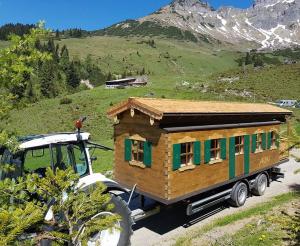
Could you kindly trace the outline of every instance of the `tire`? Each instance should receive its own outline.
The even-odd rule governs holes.
[[[122,219],[120,222],[121,232],[120,239],[118,245],[119,246],[126,246],[130,245],[130,239],[133,232],[132,230],[133,220],[131,216],[131,212],[124,200],[120,197],[112,194],[111,196],[112,196],[111,202],[114,204],[114,208],[112,212],[113,212],[119,215]]]
[[[231,192],[231,196],[229,201],[230,205],[234,206],[235,207],[240,207],[244,205],[246,201],[248,194],[248,189],[246,184],[242,182],[238,183],[233,187],[233,188]]]
[[[93,218],[100,216],[102,217],[109,216],[116,214],[120,216],[121,220],[117,222],[116,227],[121,229],[111,229],[100,231],[89,238],[87,244],[89,246],[94,246],[98,245],[105,246],[126,246],[130,245],[130,240],[132,233],[132,229],[133,221],[131,217],[131,212],[128,207],[126,203],[118,196],[111,194],[111,202],[114,206],[111,212],[103,212],[96,215]],[[80,241],[76,243],[76,246],[82,246]]]
[[[258,196],[262,196],[264,194],[268,184],[268,179],[266,174],[264,173],[262,173],[258,175],[255,180],[254,185],[254,186],[251,192],[253,192],[251,193]]]

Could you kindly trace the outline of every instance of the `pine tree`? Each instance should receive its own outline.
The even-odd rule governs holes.
[[[60,57],[60,66],[64,72],[66,72],[70,64],[69,53],[67,48],[66,45],[64,45],[61,50]]]
[[[55,35],[56,39],[60,39],[60,34],[58,28],[55,33]]]
[[[95,215],[101,212],[109,212],[113,207],[110,203],[110,194],[103,194],[106,188],[103,184],[99,183],[86,191],[75,189],[78,187],[79,177],[72,169],[64,170],[57,169],[55,173],[51,168],[47,168],[45,177],[40,177],[36,174],[30,174],[23,178],[19,178],[18,181],[8,179],[0,182],[0,245],[15,245],[16,241],[22,245],[39,245],[44,240],[49,239],[56,245],[78,245],[79,241],[82,245],[86,245],[88,238],[96,232],[114,227],[120,218],[116,215],[112,215],[104,217],[101,216],[91,219]],[[48,209],[46,204],[53,199],[55,202],[51,208],[56,217],[50,222],[44,221],[44,215]],[[36,233],[36,236],[32,239],[21,239],[20,237],[28,229]],[[78,225],[83,225],[86,229],[80,232]],[[47,230],[51,223],[51,231]],[[63,193],[67,193],[66,197]]]
[[[247,52],[245,60],[245,65],[253,64],[252,63],[251,57],[249,52]]]
[[[54,65],[53,62],[46,62],[42,65],[41,70],[39,75],[40,81],[40,88],[42,96],[49,98],[57,96],[57,91],[55,87],[55,76],[56,70]]]
[[[260,55],[256,55],[254,59],[254,67],[262,67],[264,64],[262,57]]]
[[[67,85],[71,87],[72,88],[77,88],[80,84],[80,78],[78,72],[76,70],[74,62],[72,61],[69,65],[68,70],[67,68],[66,75]]]

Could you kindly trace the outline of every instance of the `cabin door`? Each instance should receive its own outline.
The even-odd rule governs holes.
[[[231,179],[235,178],[236,174],[235,166],[236,164],[235,147],[235,137],[231,137],[229,143],[229,179]]]
[[[234,137],[230,138],[229,145],[229,179],[232,179],[236,177],[236,176],[240,176],[244,175],[249,174],[250,166],[250,137],[251,136],[248,135],[244,136],[240,143],[242,147],[241,146],[239,150],[235,149],[237,148],[236,138]]]
[[[251,136],[247,135],[245,136],[244,137],[244,175],[249,174],[250,170],[250,137]]]

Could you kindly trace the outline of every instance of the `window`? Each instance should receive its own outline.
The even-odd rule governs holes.
[[[236,137],[235,138],[235,154],[238,155],[243,154],[244,152],[244,136],[238,136]]]
[[[276,146],[277,137],[275,132],[273,130],[271,133],[271,148],[275,148]]]
[[[139,162],[143,162],[144,160],[144,142],[142,141],[136,140],[132,140],[132,146],[131,150],[132,160]]]
[[[211,140],[210,157],[210,158],[212,161],[215,160],[219,160],[221,159],[220,155],[221,151],[220,143],[220,139],[215,139]]]
[[[256,149],[257,151],[261,151],[263,149],[262,146],[263,133],[258,133],[257,136],[256,145]]]
[[[189,143],[184,143],[180,144],[181,150],[180,158],[181,162],[181,166],[192,165],[193,163],[193,143],[191,142]]]

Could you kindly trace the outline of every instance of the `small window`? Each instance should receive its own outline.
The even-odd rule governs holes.
[[[244,154],[244,136],[239,136],[235,137],[235,154],[237,155]]]
[[[142,141],[136,140],[132,140],[132,160],[139,162],[143,162],[144,158],[144,142]]]
[[[263,150],[262,145],[263,133],[258,133],[257,135],[256,146],[256,150],[259,151]]]
[[[212,161],[216,160],[220,160],[221,159],[220,155],[221,151],[220,143],[220,139],[214,139],[210,141],[212,142],[211,143],[210,156]]]
[[[189,143],[182,143],[181,146],[181,152],[180,156],[181,162],[181,166],[192,165],[193,163],[193,143],[191,142]]]
[[[273,130],[271,133],[271,148],[275,148],[276,146],[276,134]]]

